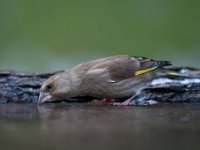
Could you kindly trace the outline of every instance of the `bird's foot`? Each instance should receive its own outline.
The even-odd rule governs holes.
[[[95,105],[112,105],[114,100],[113,98],[105,98],[101,100],[99,100],[95,99],[90,102],[90,104]]]
[[[115,106],[135,106],[136,105],[133,99],[135,96],[132,96],[123,102],[116,102],[112,104]]]

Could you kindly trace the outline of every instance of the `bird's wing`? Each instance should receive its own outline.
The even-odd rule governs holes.
[[[123,56],[119,56],[114,58],[105,60],[104,61],[93,66],[86,74],[88,76],[92,76],[97,78],[106,77],[108,82],[115,82],[141,75],[145,73],[147,73],[156,69],[163,66],[171,65],[171,63],[167,61],[157,61],[144,57],[139,57]],[[104,76],[103,74],[107,74],[108,73],[107,77],[106,75]]]

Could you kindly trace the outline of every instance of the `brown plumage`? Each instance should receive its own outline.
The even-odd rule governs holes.
[[[144,57],[134,57],[125,55],[121,55],[117,56],[103,58],[83,63],[75,67],[68,71],[62,72],[64,73],[59,73],[51,77],[44,82],[41,88],[40,95],[38,102],[39,103],[49,102],[77,96],[90,96],[102,98],[121,98],[130,97],[139,93],[143,89],[154,79],[166,73],[162,67],[164,66],[171,65],[171,63],[167,61],[157,61]]]

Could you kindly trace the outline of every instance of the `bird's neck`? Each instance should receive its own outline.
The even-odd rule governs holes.
[[[80,86],[81,86],[82,76],[74,71],[75,70],[71,70],[68,72],[70,76],[70,79],[71,85],[74,85],[69,88],[71,88],[71,92],[74,93],[74,96],[80,96],[81,94],[80,95],[81,91]]]

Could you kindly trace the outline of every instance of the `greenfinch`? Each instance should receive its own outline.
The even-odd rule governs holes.
[[[117,56],[102,58],[86,62],[78,65],[67,71],[60,73],[56,74],[45,81],[42,86],[40,90],[40,96],[39,94],[38,104],[48,102],[52,102],[73,97],[84,96],[89,96],[93,97],[110,99],[125,98],[129,98],[123,104],[127,105],[134,104],[133,100],[135,96],[139,94],[142,90],[148,86],[152,80],[167,74],[166,69],[162,68],[165,66],[171,65],[171,62],[167,61],[158,61],[143,57],[132,56],[124,55]]]

